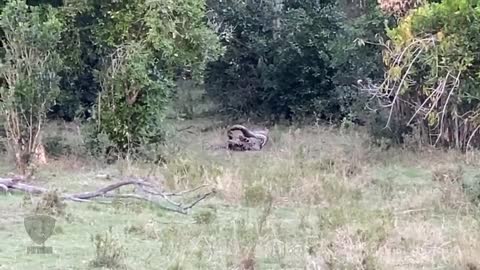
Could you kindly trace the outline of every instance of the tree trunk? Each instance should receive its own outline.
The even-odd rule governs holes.
[[[31,169],[31,165],[43,165],[47,164],[47,161],[45,149],[42,143],[39,143],[33,152],[32,152],[25,146],[18,142],[14,149],[15,153],[15,157],[16,167],[19,173],[23,175],[29,175],[32,173]]]
[[[38,165],[43,165],[47,164],[47,160],[46,153],[44,146],[42,143],[39,143],[36,148],[33,157],[33,162]]]
[[[15,156],[15,161],[17,170],[20,174],[25,175],[26,175],[29,162],[30,162],[30,155],[27,153],[23,151],[19,150],[20,151],[16,151]]]

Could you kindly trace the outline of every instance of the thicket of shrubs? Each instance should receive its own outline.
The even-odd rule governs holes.
[[[218,106],[215,111],[234,118],[245,116],[268,121],[322,119],[337,123],[351,123],[367,125],[375,137],[384,137],[399,143],[415,130],[419,132],[418,139],[430,144],[438,143],[464,149],[478,145],[479,130],[477,52],[478,45],[476,32],[480,10],[472,1],[463,0],[425,1],[421,3],[408,1],[397,7],[389,1],[304,0],[226,1],[202,0],[137,1],[129,0],[114,1],[72,0],[62,2],[45,0],[39,1],[9,0],[0,2],[2,50],[0,105],[10,144],[16,146],[17,162],[27,161],[37,142],[32,143],[32,138],[41,138],[41,124],[47,119],[81,120],[90,139],[88,144],[93,152],[105,140],[111,144],[108,151],[131,154],[142,148],[154,149],[164,140],[166,110],[178,93],[174,83],[179,79],[194,81],[205,86],[207,98]],[[57,147],[51,141],[49,147]]]
[[[373,40],[376,34],[384,35],[384,19],[388,18],[380,13],[372,1],[361,15],[348,15],[340,5],[341,1],[307,1],[285,0],[281,6],[276,6],[274,1],[211,1],[213,9],[222,25],[230,33],[222,41],[227,50],[219,59],[208,64],[205,81],[206,89],[210,98],[217,100],[224,112],[234,116],[243,115],[256,116],[262,119],[275,120],[285,119],[290,120],[312,116],[336,121],[359,112],[354,106],[358,98],[355,86],[358,79],[363,78],[378,79],[383,76],[381,52],[381,48],[373,45],[355,43],[359,39]]]

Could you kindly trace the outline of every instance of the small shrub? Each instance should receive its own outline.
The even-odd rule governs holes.
[[[387,149],[395,145],[399,145],[404,143],[404,138],[408,136],[411,132],[411,128],[406,126],[399,121],[392,119],[388,124],[388,117],[385,112],[380,112],[369,116],[367,123],[368,131],[371,136],[373,144],[378,146],[384,149]]]
[[[126,269],[126,265],[124,263],[125,253],[125,249],[113,235],[111,226],[108,231],[102,234],[97,234],[91,239],[95,246],[95,258],[90,262],[90,266],[97,268],[102,268],[102,267],[118,269]]]
[[[335,166],[336,162],[336,160],[332,158],[324,158],[326,159],[322,159],[314,164],[319,167],[318,168],[318,169],[324,171],[331,172]]]
[[[464,172],[462,166],[454,167],[446,166],[448,167],[442,167],[436,170],[432,174],[432,180],[439,183],[438,187],[441,193],[441,195],[438,206],[443,207],[451,208],[459,210],[465,210],[464,206],[468,206],[468,196],[466,191],[464,188],[465,185],[464,180]]]
[[[34,211],[37,214],[46,214],[56,216],[65,216],[66,212],[65,213],[66,204],[63,200],[59,195],[57,190],[53,190],[44,194],[35,206]]]
[[[142,203],[144,202],[131,201],[127,201],[120,199],[115,198],[112,202],[111,206],[115,209],[113,210],[118,213],[127,211],[127,212],[131,213],[135,213],[137,214],[142,213],[146,206]]]
[[[20,207],[24,209],[31,209],[32,205],[33,205],[32,200],[31,194],[27,193],[24,193],[22,199],[21,204],[20,202]]]
[[[158,229],[158,227],[156,223],[150,221],[144,224],[134,224],[125,226],[124,229],[125,234],[132,234],[144,236],[148,239],[156,239],[154,240],[160,239],[160,233]]]
[[[214,212],[210,211],[200,211],[202,212],[195,213],[193,216],[194,219],[196,224],[210,224],[216,219],[216,215]]]
[[[70,146],[64,142],[64,139],[60,136],[52,136],[54,137],[49,137],[45,138],[44,143],[45,149],[49,156],[57,158],[59,157],[68,155],[72,153],[72,150]]]
[[[32,155],[40,144],[40,138],[44,130],[41,125],[45,122],[45,115],[61,93],[59,85],[60,79],[59,72],[63,69],[62,56],[58,49],[64,27],[63,21],[56,10],[51,7],[38,7],[27,5],[26,1],[10,1],[2,3],[2,16],[0,22],[3,37],[2,42],[2,66],[1,70],[2,84],[0,88],[0,95],[2,99],[0,103],[1,110],[6,122],[5,126],[9,135],[8,145],[15,157],[17,168],[22,174],[30,171],[29,165],[34,161]]]
[[[93,130],[92,135],[105,134],[113,144],[118,153],[124,156],[136,151],[142,144],[155,144],[164,142],[163,122],[166,106],[169,100],[170,91],[174,86],[171,80],[163,73],[158,73],[152,66],[155,55],[144,43],[131,42],[122,46],[118,46],[102,64],[96,74],[96,79],[100,82],[101,93],[95,106],[97,128]]]
[[[245,219],[235,220],[235,236],[236,244],[238,249],[237,252],[240,257],[240,264],[243,265],[247,262],[252,260],[255,255],[255,249],[257,245],[259,237],[260,237],[253,224],[248,224]]]
[[[82,220],[70,213],[67,213],[65,216],[65,220],[69,223],[78,222]]]
[[[90,155],[97,158],[101,157],[107,159],[107,161],[114,160],[119,157],[114,156],[114,151],[111,150],[115,148],[114,143],[110,140],[106,134],[102,133],[95,132],[96,128],[95,124],[88,123],[82,126],[82,133],[85,134],[85,146]]]
[[[58,225],[56,226],[55,226],[54,230],[54,234],[64,234],[64,230],[62,226]]]
[[[269,194],[267,192],[264,187],[260,184],[255,184],[253,185],[247,186],[244,191],[244,200],[246,205],[251,207],[255,207],[263,204],[267,199]]]
[[[143,228],[141,226],[137,225],[127,225],[126,227],[125,225],[124,232],[127,234],[141,234],[143,232]]]
[[[477,264],[472,263],[468,262],[470,263],[466,263],[466,269],[469,270],[479,270],[480,268],[480,266],[475,265]]]
[[[252,270],[256,268],[256,249],[260,242],[261,237],[265,236],[267,230],[266,227],[268,217],[272,214],[273,198],[270,194],[267,194],[262,196],[264,198],[261,205],[263,208],[260,214],[257,218],[256,222],[252,223],[247,223],[245,219],[240,219],[235,221],[235,233],[234,237],[236,242],[240,259],[239,265],[241,270]]]
[[[0,138],[0,153],[7,153],[7,147],[6,140],[5,140],[2,138]]]

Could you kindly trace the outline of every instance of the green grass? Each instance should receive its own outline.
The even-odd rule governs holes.
[[[66,157],[54,160],[38,171],[35,183],[47,187],[55,187],[72,192],[89,190],[109,184],[111,180],[95,177],[99,174],[147,176],[156,176],[168,189],[179,190],[202,184],[210,184],[218,190],[218,195],[201,203],[187,216],[164,211],[150,204],[126,201],[109,204],[67,202],[66,216],[57,218],[58,230],[45,244],[54,248],[54,255],[27,255],[27,247],[33,245],[23,227],[23,218],[33,209],[20,194],[0,194],[0,269],[94,269],[91,263],[95,258],[95,247],[90,238],[98,233],[103,234],[111,227],[114,237],[125,250],[123,262],[127,269],[235,269],[248,254],[248,249],[255,246],[254,260],[258,269],[303,269],[310,261],[320,258],[330,264],[332,269],[478,269],[469,267],[480,267],[480,243],[478,210],[467,193],[458,185],[432,181],[432,173],[459,165],[464,168],[463,181],[472,185],[479,182],[476,166],[479,161],[464,162],[460,154],[433,150],[416,153],[398,149],[383,151],[371,145],[361,131],[344,131],[321,127],[292,130],[285,127],[272,128],[272,142],[265,151],[253,153],[229,153],[222,150],[213,150],[208,146],[223,142],[224,129],[201,132],[209,120],[182,123],[194,127],[175,136],[167,164],[160,166],[122,162],[108,166],[78,158]],[[262,227],[262,232],[258,230],[268,193],[273,197],[273,208]],[[0,162],[0,175],[7,175],[11,170],[11,162]],[[68,141],[81,141],[70,137]]]

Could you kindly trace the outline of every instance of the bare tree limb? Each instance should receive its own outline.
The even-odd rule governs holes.
[[[109,192],[119,188],[123,186],[130,185],[148,185],[150,184],[143,181],[133,180],[126,180],[128,181],[123,181],[113,184],[107,186],[96,191],[73,194],[67,194],[63,196],[68,197],[70,197],[78,199],[82,199],[87,200],[93,198],[102,196]]]
[[[160,188],[156,187],[151,183],[140,179],[128,179],[107,186],[94,191],[77,193],[65,194],[60,195],[61,199],[77,202],[91,202],[95,199],[134,199],[152,202],[162,209],[183,214],[187,214],[190,209],[203,200],[216,193],[216,191],[212,190],[206,193],[198,195],[196,199],[191,203],[184,205],[183,203],[175,201],[168,197],[180,197],[188,193],[191,193],[207,186],[206,184],[193,189],[177,192],[162,192]],[[40,187],[21,183],[21,179],[15,178],[0,178],[0,188],[8,192],[10,189],[37,195],[46,193],[50,190]],[[112,192],[126,186],[133,186],[137,188],[136,193],[110,193]]]
[[[422,48],[418,49],[414,52],[415,56],[411,63],[409,65],[399,84],[395,93],[394,98],[392,102],[392,106],[390,111],[386,125],[387,127],[390,124],[394,109],[394,105],[396,102],[398,98],[403,85],[413,65],[421,54],[423,50]]]
[[[448,95],[446,100],[442,111],[442,115],[440,123],[440,133],[436,140],[435,145],[439,142],[443,133],[443,125],[445,117],[446,111],[447,106],[449,105],[449,101],[453,93],[459,82],[459,77],[460,79],[461,72],[459,71],[454,83],[454,84]]]

